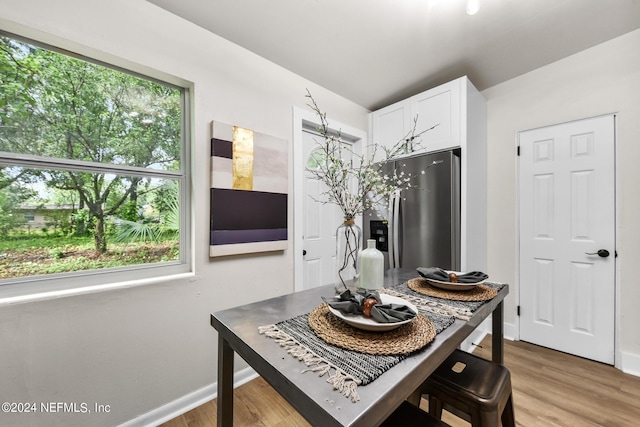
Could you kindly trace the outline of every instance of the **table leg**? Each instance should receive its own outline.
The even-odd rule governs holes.
[[[502,364],[504,363],[504,344],[503,337],[504,311],[503,302],[501,301],[496,307],[492,313],[492,361]]]
[[[217,395],[217,427],[229,427],[233,426],[233,390],[234,358],[234,352],[226,339],[225,340],[219,332],[218,335],[218,372]]]

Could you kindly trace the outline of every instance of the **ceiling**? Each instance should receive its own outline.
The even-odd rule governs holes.
[[[362,106],[374,110],[465,74],[480,91],[640,27],[640,0],[480,0],[480,9],[473,17],[466,13],[467,0],[147,0],[180,16]]]

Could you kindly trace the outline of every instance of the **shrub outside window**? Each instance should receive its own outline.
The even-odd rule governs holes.
[[[105,271],[187,264],[185,207],[187,203],[186,119],[187,89],[111,67],[7,34],[0,33],[0,285],[29,280]]]

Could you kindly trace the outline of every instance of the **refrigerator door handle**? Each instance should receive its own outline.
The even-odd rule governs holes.
[[[389,264],[389,268],[395,268],[394,263],[394,233],[393,228],[395,220],[393,206],[394,208],[394,194],[391,194],[388,199],[388,235],[388,250]]]
[[[392,232],[393,262],[389,264],[393,266],[390,268],[400,268],[399,249],[399,227],[400,217],[399,219],[400,211],[400,201],[401,199],[399,190],[394,193],[393,200],[393,208],[392,213],[393,221],[392,226],[393,230]]]

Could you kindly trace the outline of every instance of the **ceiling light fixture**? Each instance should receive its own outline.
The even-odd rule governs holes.
[[[468,15],[473,15],[477,13],[480,7],[480,3],[479,0],[468,0],[467,4],[466,11]]]

